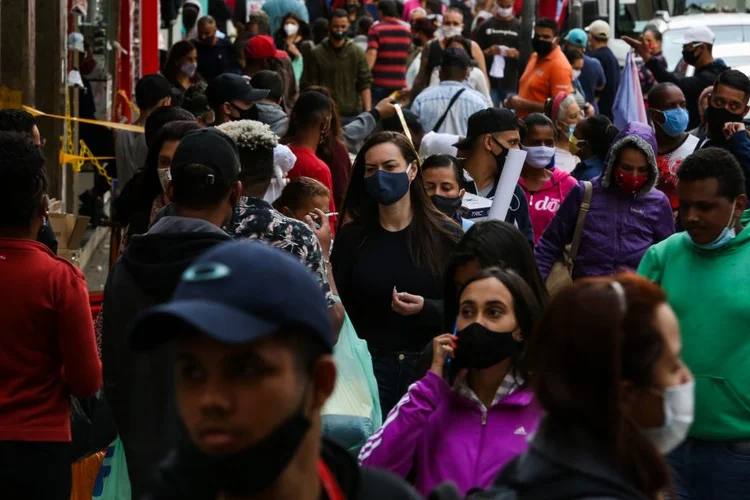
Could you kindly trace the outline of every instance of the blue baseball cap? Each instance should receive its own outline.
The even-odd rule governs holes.
[[[315,277],[300,261],[284,251],[259,242],[239,241],[219,245],[198,258],[183,274],[170,302],[148,309],[137,318],[130,331],[130,346],[137,351],[151,350],[171,340],[200,333],[227,344],[241,344],[266,338],[282,329],[291,329],[318,337],[328,352],[333,352],[333,334],[327,305],[319,283]],[[180,322],[193,328],[179,328]]]
[[[565,39],[566,41],[575,46],[581,48],[586,48],[588,41],[588,35],[583,29],[577,28],[569,31]]]

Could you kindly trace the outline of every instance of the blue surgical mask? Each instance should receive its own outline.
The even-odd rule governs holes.
[[[365,191],[379,203],[386,206],[391,205],[402,199],[409,192],[410,182],[408,174],[410,167],[404,172],[390,172],[379,170],[372,175],[364,178]]]
[[[724,247],[736,237],[736,231],[733,224],[734,214],[736,204],[736,200],[733,205],[729,221],[720,234],[714,241],[708,244],[699,244],[694,242],[687,231],[684,233],[689,243],[696,248],[704,250],[713,250]]]
[[[689,119],[689,115],[686,109],[682,108],[676,108],[663,111],[654,109],[653,111],[661,113],[664,117],[665,121],[662,125],[657,123],[665,134],[671,137],[677,137],[685,131],[688,125]]]

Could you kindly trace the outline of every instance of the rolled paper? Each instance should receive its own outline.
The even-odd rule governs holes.
[[[491,219],[504,221],[513,200],[515,188],[517,184],[527,155],[526,151],[518,149],[510,149],[506,158],[504,166],[498,182],[492,205],[488,214],[488,219]],[[518,202],[525,202],[525,200],[518,200]]]

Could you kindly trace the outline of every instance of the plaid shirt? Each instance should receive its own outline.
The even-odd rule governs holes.
[[[295,256],[315,274],[319,281],[329,307],[333,306],[335,302],[328,282],[326,264],[320,244],[314,232],[303,222],[284,216],[264,200],[256,198],[244,198],[235,210],[233,221],[229,225],[229,233],[236,238],[256,239],[286,251]]]
[[[515,392],[522,387],[525,382],[522,378],[514,376],[512,369],[504,378],[493,399],[491,406],[496,405],[499,401]],[[487,409],[472,389],[468,385],[465,377],[456,384],[456,391],[462,396],[475,402],[479,405],[483,412],[487,412]]]

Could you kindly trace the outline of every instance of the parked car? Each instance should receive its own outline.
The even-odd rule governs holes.
[[[660,13],[660,16],[652,20],[650,24],[656,25],[661,32],[663,37],[662,49],[667,61],[669,71],[674,71],[681,60],[682,45],[673,43],[682,37],[689,27],[701,24],[708,26],[713,32],[716,38],[713,53],[715,57],[722,57],[729,66],[734,66],[725,59],[738,53],[726,53],[724,57],[718,55],[722,46],[731,45],[736,48],[745,45],[741,42],[750,42],[750,14],[744,13],[705,13],[685,15],[671,17],[665,13]],[[747,54],[748,45],[742,48]]]

